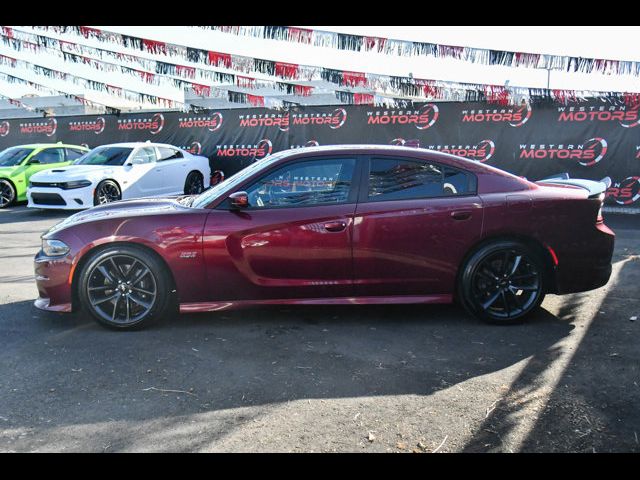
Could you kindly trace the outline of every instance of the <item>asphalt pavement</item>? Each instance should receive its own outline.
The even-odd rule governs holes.
[[[607,215],[606,222],[617,234],[612,278],[607,286],[591,292],[565,296],[550,295],[527,323],[513,326],[486,325],[469,316],[458,306],[390,306],[272,307],[174,317],[140,332],[115,332],[104,329],[83,314],[56,314],[39,311],[32,305],[36,295],[32,258],[40,247],[40,234],[69,213],[31,210],[21,205],[0,211],[0,452],[63,451],[120,452],[140,451],[283,452],[640,452],[640,215]]]

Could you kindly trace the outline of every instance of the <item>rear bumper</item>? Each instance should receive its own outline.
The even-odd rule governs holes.
[[[555,271],[555,284],[550,293],[564,294],[588,291],[607,285],[612,272],[611,262],[615,243],[615,234],[603,223],[597,225],[595,231],[576,242],[571,252],[558,255],[559,261]]]

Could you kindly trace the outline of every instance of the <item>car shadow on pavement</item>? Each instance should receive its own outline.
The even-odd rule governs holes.
[[[569,354],[569,360],[563,364],[556,386],[549,392],[541,391],[541,386],[547,384],[543,379],[559,356],[561,350],[555,346],[534,354],[520,374],[462,451],[467,452],[512,451],[508,437],[518,437],[518,452],[640,452],[640,350],[637,345],[640,334],[640,290],[640,242],[636,247],[615,255],[614,262],[622,263],[616,279],[609,284],[607,293],[581,332],[583,336],[575,351]],[[568,296],[558,316],[564,321],[573,322],[577,320],[574,316],[591,293]],[[535,404],[542,396],[547,398],[542,404]],[[533,416],[533,421],[526,422],[526,416]],[[531,424],[521,432],[523,423]],[[533,411],[526,407],[536,405]]]
[[[26,208],[26,203],[16,205],[0,210],[0,224],[32,223],[39,221],[47,221],[53,219],[58,219],[62,220],[76,212],[77,211],[40,209],[32,209]]]
[[[106,330],[81,314],[55,314],[36,310],[29,301],[0,305],[0,333],[5,341],[0,356],[0,381],[4,397],[0,410],[0,450],[60,449],[99,450],[106,444],[116,451],[135,447],[139,432],[157,441],[157,450],[196,450],[230,434],[235,428],[257,419],[273,405],[299,400],[373,397],[397,395],[427,396],[474,378],[510,367],[529,357],[543,358],[574,328],[566,318],[559,318],[540,308],[524,325],[504,326],[486,325],[468,316],[458,306],[412,305],[301,307],[274,307],[205,314],[182,315],[140,332],[117,332]],[[207,422],[206,435],[196,435],[185,423],[189,417],[201,415],[214,415]]]

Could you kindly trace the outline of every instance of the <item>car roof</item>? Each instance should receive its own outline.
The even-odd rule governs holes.
[[[9,147],[5,148],[37,148],[58,147],[69,147],[86,149],[88,148],[80,145],[62,143],[61,141],[57,143],[38,143],[28,144],[16,145]]]
[[[176,149],[180,148],[173,145],[164,143],[148,142],[119,142],[121,143],[116,143],[99,145],[99,147],[120,147],[133,148],[147,146],[155,146],[168,147]]]

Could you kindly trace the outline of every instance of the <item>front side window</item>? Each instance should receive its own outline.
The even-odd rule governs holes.
[[[60,163],[65,161],[63,149],[59,148],[49,148],[42,151],[38,153],[30,160],[41,164],[51,164]]]
[[[296,207],[344,203],[348,201],[356,163],[355,159],[326,159],[296,162],[285,166],[263,177],[247,189],[250,208],[265,208]]]
[[[0,153],[0,166],[5,167],[15,166],[20,164],[25,158],[33,152],[33,148],[12,147],[4,150]]]
[[[427,162],[402,159],[387,159],[373,158],[370,163],[368,195],[369,201],[403,200],[458,195],[470,193],[470,175],[456,169]]]
[[[119,166],[123,165],[129,156],[133,149],[125,147],[98,147],[77,160],[74,164],[81,165],[98,165]]]

